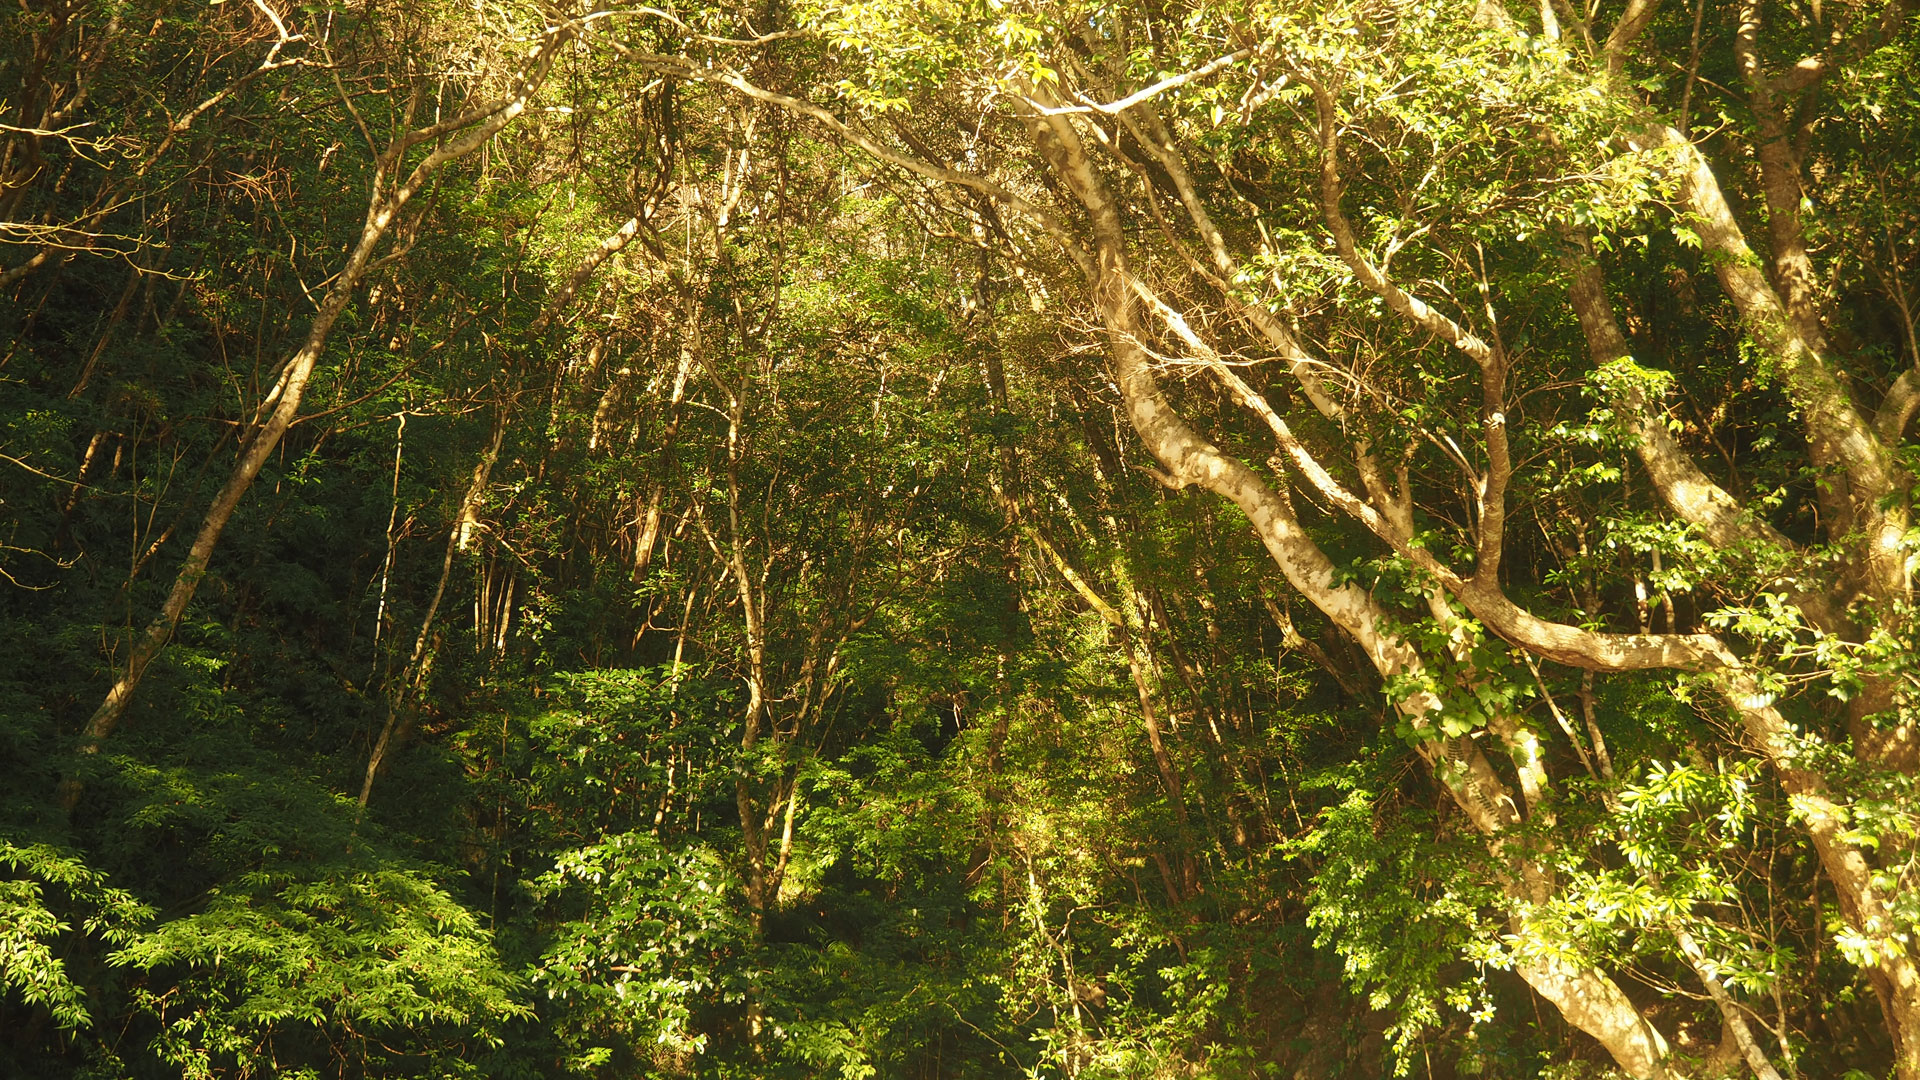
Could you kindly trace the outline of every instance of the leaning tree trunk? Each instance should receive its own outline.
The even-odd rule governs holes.
[[[251,431],[243,443],[240,456],[208,510],[160,612],[135,639],[122,672],[83,729],[81,752],[96,754],[117,727],[148,668],[166,646],[207,571],[213,553],[238,504],[297,417],[302,398],[332,330],[372,264],[374,251],[394,226],[403,208],[443,166],[475,151],[520,115],[545,78],[560,45],[571,37],[572,26],[566,24],[547,31],[507,95],[451,119],[409,132],[395,140],[376,162],[366,218],[358,242],[321,301],[301,347],[288,361],[275,384],[257,408]],[[408,151],[464,131],[455,141],[441,143],[396,183]],[[70,811],[82,793],[77,779],[62,781],[61,802]]]
[[[1804,415],[1814,462],[1845,478],[1846,498],[1832,500],[1831,540],[1856,552],[1854,573],[1835,581],[1809,583],[1794,575],[1776,584],[1811,625],[1827,635],[1858,639],[1847,609],[1860,599],[1895,608],[1905,602],[1908,588],[1901,535],[1908,525],[1901,498],[1911,482],[1893,463],[1882,426],[1866,420],[1832,370],[1814,322],[1768,283],[1705,158],[1674,129],[1659,127],[1645,137],[1672,152],[1681,189],[1720,279],[1754,339],[1780,359],[1786,390]],[[1791,726],[1737,661],[1718,644],[1721,693],[1799,808],[1808,835],[1849,927],[1873,945],[1871,962],[1864,966],[1894,1040],[1899,1080],[1920,1080],[1920,968],[1901,940],[1901,925],[1867,855],[1846,825],[1847,809],[1809,758],[1805,738]],[[1659,407],[1634,380],[1616,380],[1610,403],[1635,441],[1641,465],[1670,510],[1719,545],[1747,544],[1801,559],[1805,552],[1706,475],[1666,429]],[[1916,735],[1910,722],[1879,729],[1866,718],[1892,703],[1885,679],[1870,677],[1848,706],[1854,754],[1865,766],[1914,772]],[[1596,369],[1632,360],[1598,266],[1588,254],[1570,259],[1570,296]]]
[[[488,446],[476,464],[468,486],[449,529],[436,588],[426,608],[410,655],[398,678],[388,680],[388,717],[371,750],[357,805],[359,814],[365,813],[374,783],[396,750],[409,740],[417,723],[419,694],[426,681],[432,628],[448,584],[458,551],[464,550],[484,499],[505,435],[508,409],[504,401],[499,407]]]
[[[1384,676],[1416,671],[1422,663],[1413,648],[1388,630],[1371,596],[1353,585],[1339,583],[1334,566],[1296,521],[1288,499],[1238,459],[1224,453],[1193,430],[1163,396],[1138,334],[1135,281],[1128,266],[1124,233],[1112,197],[1068,119],[1057,114],[1032,121],[1035,140],[1050,169],[1086,209],[1094,242],[1091,293],[1107,330],[1110,354],[1132,426],[1176,487],[1198,486],[1230,499],[1245,512],[1264,546],[1293,586],[1358,641]],[[1665,1080],[1672,1076],[1669,1046],[1613,980],[1597,969],[1550,959],[1516,964],[1516,972],[1572,1024],[1595,1038],[1627,1073],[1641,1080]],[[1512,866],[1506,887],[1516,898],[1537,903],[1551,893],[1551,875],[1514,851],[1503,835],[1520,823],[1517,806],[1489,762],[1472,741],[1431,738],[1422,749],[1460,807],[1501,858]],[[1418,730],[1431,730],[1438,702],[1418,695],[1400,706]],[[1447,757],[1456,767],[1445,768],[1439,757]]]

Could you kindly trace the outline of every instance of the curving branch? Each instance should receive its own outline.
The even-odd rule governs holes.
[[[1283,487],[1271,486],[1242,461],[1224,452],[1194,430],[1162,394],[1149,356],[1140,343],[1134,277],[1128,266],[1125,235],[1115,203],[1067,116],[1031,117],[1030,128],[1042,158],[1087,211],[1100,273],[1092,281],[1092,297],[1106,326],[1109,351],[1131,423],[1174,485],[1197,485],[1229,499],[1245,513],[1276,565],[1298,591],[1359,643],[1379,671],[1386,676],[1424,671],[1423,660],[1406,640],[1388,629],[1388,619],[1370,594],[1338,576],[1332,563],[1297,521]],[[1488,845],[1517,871],[1504,883],[1515,899],[1537,904],[1550,888],[1551,877],[1508,839],[1521,818],[1514,798],[1474,740],[1437,738],[1436,719],[1445,705],[1432,693],[1416,693],[1397,704],[1401,712],[1423,736],[1419,750]],[[1597,1038],[1633,1077],[1670,1078],[1667,1042],[1644,1020],[1616,984],[1598,969],[1547,958],[1517,964],[1518,973],[1572,1023]]]
[[[1501,361],[1494,346],[1392,282],[1360,252],[1351,223],[1340,206],[1344,191],[1338,160],[1337,110],[1331,94],[1324,84],[1303,74],[1300,78],[1311,88],[1316,106],[1320,152],[1320,208],[1339,255],[1362,284],[1382,298],[1389,308],[1421,329],[1436,336],[1484,368]]]
[[[1142,106],[1119,117],[1160,166],[1174,186],[1176,196],[1206,246],[1213,263],[1212,269],[1194,262],[1194,270],[1210,283],[1230,309],[1247,321],[1288,364],[1288,371],[1316,411],[1331,421],[1345,422],[1346,410],[1327,391],[1319,373],[1330,366],[1310,353],[1272,310],[1238,297],[1231,284],[1240,274],[1241,266],[1200,196],[1178,146],[1162,117],[1151,106]],[[1395,498],[1365,437],[1355,437],[1352,458],[1371,499],[1410,533],[1410,503]]]
[[[1717,637],[1706,634],[1612,634],[1542,619],[1510,601],[1493,575],[1479,572],[1466,578],[1437,558],[1425,545],[1418,543],[1409,526],[1394,520],[1341,484],[1301,442],[1263,396],[1246,384],[1184,320],[1141,282],[1129,275],[1126,284],[1229,390],[1237,400],[1264,421],[1289,460],[1321,496],[1359,522],[1457,598],[1493,633],[1533,654],[1572,667],[1593,671],[1706,670],[1737,664]]]
[[[1874,417],[1875,429],[1883,443],[1894,444],[1901,440],[1916,411],[1920,409],[1920,369],[1908,368],[1902,372],[1889,389]]]

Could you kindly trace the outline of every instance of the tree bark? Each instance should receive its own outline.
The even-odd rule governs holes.
[[[1057,178],[1086,209],[1095,247],[1089,292],[1106,328],[1110,356],[1132,427],[1167,472],[1162,481],[1174,487],[1198,486],[1229,499],[1245,513],[1270,556],[1296,589],[1358,642],[1383,676],[1417,672],[1423,665],[1414,648],[1389,630],[1371,595],[1351,583],[1340,583],[1333,565],[1296,520],[1282,488],[1271,487],[1243,462],[1224,453],[1193,430],[1164,397],[1139,337],[1135,283],[1127,262],[1125,234],[1112,198],[1069,120],[1059,114],[1033,117],[1029,124],[1039,151]],[[1524,962],[1515,970],[1574,1025],[1599,1041],[1626,1072],[1642,1080],[1663,1080],[1670,1076],[1668,1045],[1612,980],[1597,970],[1556,962]],[[1519,809],[1473,740],[1428,738],[1421,750],[1464,813],[1502,858],[1516,863],[1516,874],[1507,886],[1520,898],[1539,903],[1546,876],[1509,849],[1503,834],[1519,821]],[[1441,703],[1430,695],[1415,695],[1398,706],[1419,731],[1430,736]]]
[[[457,553],[465,548],[484,499],[504,439],[507,417],[506,406],[503,402],[497,414],[488,446],[476,464],[466,491],[449,529],[436,588],[424,613],[409,658],[398,679],[390,679],[387,690],[388,716],[370,754],[357,804],[360,815],[365,813],[374,783],[395,750],[409,739],[417,723],[417,697],[426,680],[427,651],[435,618],[445,593]]]
[[[147,670],[167,644],[206,573],[218,541],[243,496],[298,415],[302,398],[331,332],[372,264],[374,251],[391,230],[404,206],[443,166],[478,149],[521,114],[545,78],[560,45],[571,37],[572,27],[562,25],[546,32],[507,96],[430,127],[414,130],[394,141],[376,163],[365,222],[353,251],[322,299],[300,349],[288,361],[275,385],[261,402],[239,458],[209,508],[160,612],[135,639],[123,670],[82,731],[80,751],[96,754],[121,720]],[[457,139],[437,145],[402,179],[394,182],[410,149],[463,132]],[[71,776],[62,782],[61,803],[71,811],[82,790]]]

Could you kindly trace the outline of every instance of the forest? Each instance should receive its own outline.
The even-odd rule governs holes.
[[[0,1075],[55,1080],[468,1077],[909,1080],[1256,1078],[1920,1080],[1920,441],[1920,30],[1913,0],[654,0],[16,0],[0,18]]]

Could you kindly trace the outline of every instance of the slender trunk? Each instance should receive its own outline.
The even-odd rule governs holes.
[[[489,444],[476,465],[468,487],[449,530],[437,585],[425,611],[409,659],[397,678],[389,678],[387,692],[388,716],[371,752],[357,803],[359,814],[365,812],[375,780],[395,750],[410,737],[417,718],[415,697],[425,682],[428,662],[427,654],[432,627],[445,593],[457,552],[464,549],[470,534],[470,523],[476,521],[506,432],[506,407],[498,410]]]
[[[1706,989],[1721,1015],[1725,1026],[1758,1080],[1783,1080],[1768,1059],[1754,1036],[1738,1003],[1734,1002],[1704,952],[1690,932],[1676,921],[1670,926],[1683,955]]]
[[[1027,526],[1025,531],[1077,593],[1113,628],[1127,662],[1140,705],[1143,722],[1152,755],[1178,822],[1184,825],[1188,820],[1181,781],[1165,745],[1160,722],[1144,667],[1132,631],[1122,613],[1102,598],[1035,527]]]
[[[755,940],[763,939],[767,915],[777,900],[778,874],[768,863],[773,812],[779,807],[780,784],[776,783],[763,815],[755,789],[755,753],[764,733],[776,740],[782,738],[778,725],[767,724],[769,701],[762,606],[746,552],[747,539],[741,521],[740,465],[744,456],[745,387],[723,387],[729,398],[726,480],[727,514],[726,550],[722,554],[735,584],[746,636],[748,697],[741,736],[741,760],[734,773],[734,797],[744,846],[748,916]],[[758,1052],[765,1023],[762,989],[751,981],[744,994],[750,1045]],[[695,352],[703,349],[696,323],[690,328]],[[790,846],[790,833],[784,839],[782,856]]]
[[[693,363],[693,352],[689,349],[682,349],[669,398],[666,426],[661,436],[650,492],[638,518],[639,529],[633,553],[632,580],[636,586],[643,583],[658,540],[664,507],[665,489],[677,460],[677,437],[681,422],[686,388]]]
[[[395,450],[390,497],[390,512],[385,535],[386,554],[383,560],[373,631],[372,646],[375,667],[370,670],[367,684],[371,686],[379,660],[379,646],[387,614],[389,591],[398,548],[397,526],[399,505],[398,493],[403,460],[404,436],[407,414],[403,409],[397,417]]]
[[[127,283],[74,384],[67,394],[69,400],[76,398],[82,393],[90,382],[99,360],[106,350],[115,332],[124,321],[133,296],[141,282],[142,272],[137,266],[129,272]]]
[[[205,516],[160,613],[134,641],[121,674],[83,729],[80,752],[96,754],[121,720],[146,671],[170,639],[207,570],[218,541],[241,500],[297,416],[306,389],[333,328],[371,266],[375,249],[391,230],[406,204],[443,166],[478,149],[522,112],[551,65],[556,49],[572,33],[569,26],[547,32],[509,96],[432,127],[416,130],[394,142],[376,165],[365,223],[355,248],[322,299],[300,349],[288,361],[274,387],[261,402],[239,458]],[[465,135],[435,147],[409,174],[388,189],[409,149],[464,131]],[[62,780],[61,803],[70,811],[82,793],[77,779]]]

